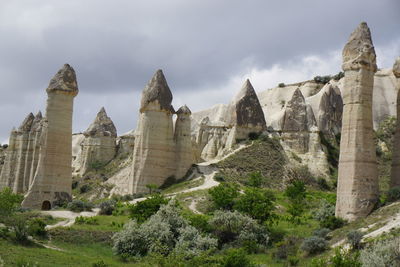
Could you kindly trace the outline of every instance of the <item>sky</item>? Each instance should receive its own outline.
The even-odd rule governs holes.
[[[337,74],[341,69],[341,51],[351,32],[363,21],[367,22],[371,30],[379,68],[390,68],[400,52],[400,0],[301,0],[248,0],[134,0],[71,0],[65,1],[43,0],[0,0],[0,112],[1,116],[0,143],[7,143],[9,134],[13,126],[18,127],[29,112],[44,111],[47,97],[45,90],[50,80],[64,63],[69,63],[76,71],[80,91],[74,102],[73,127],[74,132],[84,132],[103,105],[117,128],[118,134],[122,134],[136,127],[141,91],[157,69],[163,70],[174,97],[173,104],[176,110],[186,103],[193,112],[208,108],[219,103],[228,103],[239,90],[245,79],[249,78],[257,92],[274,87],[280,82],[289,83],[311,79],[317,75]]]

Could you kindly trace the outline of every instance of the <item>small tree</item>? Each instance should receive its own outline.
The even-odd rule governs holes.
[[[303,181],[297,180],[293,180],[290,185],[288,185],[284,193],[286,197],[288,197],[289,202],[289,206],[287,210],[291,217],[290,220],[295,223],[300,223],[300,216],[304,213],[305,207],[306,189],[305,184]]]
[[[167,205],[168,201],[165,197],[160,194],[154,194],[145,200],[129,206],[130,217],[137,220],[137,222],[142,223],[145,221],[158,211],[162,205]]]
[[[261,222],[267,221],[271,221],[274,217],[273,211],[275,210],[275,198],[273,194],[269,191],[256,188],[249,188],[245,190],[244,194],[240,196],[234,207],[235,209],[239,211],[247,214],[253,218]]]
[[[159,187],[155,184],[148,184],[147,183],[146,188],[149,189],[149,194],[151,194]]]
[[[0,193],[0,220],[5,217],[9,216],[17,210],[20,206],[23,199],[23,196],[18,194],[14,194],[10,188],[6,186]]]
[[[301,246],[301,249],[307,253],[307,255],[313,255],[322,252],[327,249],[328,245],[327,241],[323,238],[315,236],[313,236],[304,240],[304,241]]]
[[[361,245],[361,243],[363,236],[362,232],[361,232],[357,230],[353,230],[355,231],[350,231],[347,235],[347,240],[350,245],[351,245],[352,249],[360,249]]]
[[[232,209],[239,194],[238,187],[236,184],[228,183],[221,183],[221,184],[209,190],[209,193],[214,204],[215,208],[220,209],[230,210]]]

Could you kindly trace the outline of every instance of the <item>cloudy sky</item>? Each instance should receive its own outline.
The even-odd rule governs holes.
[[[273,0],[269,1],[261,0],[153,0],[107,0],[29,1],[0,0],[0,109],[1,115],[0,142],[6,142],[12,126],[18,126],[28,113],[45,109],[46,94],[45,90],[50,79],[65,62],[71,64],[77,72],[80,93],[75,99],[74,132],[84,131],[103,105],[121,134],[128,131],[136,126],[141,91],[156,69],[163,69],[174,96],[173,104],[176,108],[186,103],[194,112],[219,103],[228,103],[241,86],[245,78],[250,78],[257,92],[273,87],[282,82],[289,83],[309,79],[317,75],[335,74],[340,70],[341,50],[352,30],[362,21],[366,21],[371,29],[380,68],[390,68],[396,56],[400,55],[400,0],[324,0]]]

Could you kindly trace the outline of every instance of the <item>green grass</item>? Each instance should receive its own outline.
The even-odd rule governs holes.
[[[91,217],[96,220],[96,224],[75,224],[70,227],[72,229],[80,230],[97,231],[118,231],[122,228],[120,226],[126,223],[129,219],[128,215],[114,216],[98,215],[98,216]]]

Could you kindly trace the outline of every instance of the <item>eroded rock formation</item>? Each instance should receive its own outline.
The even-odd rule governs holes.
[[[0,175],[0,188],[5,187],[10,187],[15,193],[23,193],[27,191],[35,173],[37,165],[37,153],[39,153],[40,147],[38,144],[41,134],[41,126],[42,116],[40,112],[35,116],[31,113],[26,117],[18,129],[13,129],[10,135],[9,146],[6,152],[4,166]]]
[[[191,112],[189,108],[185,105],[176,111],[177,117],[175,124],[174,140],[176,144],[176,158],[175,160],[176,164],[176,168],[175,177],[180,178],[184,177],[191,166],[194,162],[194,152],[192,147],[191,134]]]
[[[89,127],[83,134],[85,137],[81,143],[81,152],[79,156],[79,166],[80,168],[78,172],[82,175],[89,170],[105,165],[115,157],[117,147],[116,144],[117,132],[113,122],[107,114],[103,106],[98,113],[93,123]]]
[[[398,57],[395,62],[393,66],[393,73],[397,81],[398,92],[397,99],[397,120],[396,131],[394,136],[393,153],[392,162],[391,179],[390,186],[393,187],[399,187],[400,185],[400,57]]]
[[[146,185],[153,184],[160,186],[170,177],[181,178],[176,176],[176,148],[174,138],[174,134],[173,121],[172,117],[175,112],[171,104],[172,100],[172,94],[162,71],[158,70],[143,90],[138,125],[135,135],[135,143],[133,155],[133,164],[131,174],[129,181],[129,193],[146,192]]]
[[[351,35],[343,50],[343,63],[342,67],[345,73],[343,93],[343,104],[344,102],[340,151],[337,195],[336,212],[336,216],[346,219],[351,221],[369,214],[378,200],[378,185],[377,166],[373,136],[372,105],[372,99],[374,79],[374,74],[377,70],[376,61],[376,57],[373,45],[370,31],[366,23],[361,23],[358,27]]]
[[[71,200],[72,168],[71,170],[72,152],[72,123],[73,101],[74,97],[78,94],[78,89],[75,71],[66,63],[51,80],[46,90],[48,96],[46,110],[46,115],[42,125],[42,131],[38,166],[34,177],[28,191],[22,204],[24,207],[48,209],[61,202]]]

